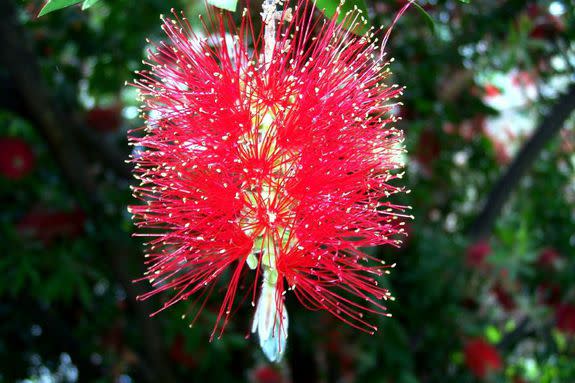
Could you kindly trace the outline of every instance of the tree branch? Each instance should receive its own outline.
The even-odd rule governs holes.
[[[8,100],[3,100],[11,106],[25,106],[24,117],[28,118],[35,123],[52,148],[56,159],[59,165],[74,188],[94,188],[93,183],[86,183],[90,178],[82,176],[87,167],[88,155],[105,164],[106,168],[113,170],[115,174],[126,182],[132,179],[130,166],[125,163],[126,155],[118,151],[116,147],[104,144],[99,135],[92,131],[78,118],[77,114],[64,109],[63,105],[56,103],[54,95],[48,88],[43,80],[33,46],[32,40],[17,20],[16,16],[10,17],[11,8],[10,1],[0,3],[1,18],[3,22],[0,26],[0,38],[2,54],[0,58],[0,64],[8,70],[10,77],[2,76],[2,90],[6,91],[15,90],[15,94],[7,94]]]
[[[474,241],[487,237],[490,233],[498,215],[523,176],[530,168],[548,142],[559,132],[575,109],[575,84],[572,84],[566,93],[560,96],[556,102],[542,118],[534,133],[521,149],[511,164],[498,180],[487,198],[479,214],[468,230],[468,236]]]
[[[84,154],[76,144],[66,130],[68,121],[59,106],[55,103],[51,94],[43,80],[37,59],[32,48],[32,41],[17,19],[16,9],[12,1],[0,1],[0,64],[7,69],[14,82],[14,87],[23,100],[26,107],[35,118],[35,126],[45,138],[53,154],[56,161],[72,189],[77,191],[94,190],[96,185],[91,177],[86,176],[86,171],[88,164]],[[97,203],[93,194],[87,194],[88,198]]]
[[[85,153],[77,143],[78,135],[82,130],[77,121],[59,105],[43,79],[37,58],[34,52],[31,38],[18,20],[17,9],[12,0],[0,0],[0,64],[7,69],[13,80],[13,87],[20,97],[27,116],[31,116],[35,127],[45,138],[52,153],[66,180],[73,190],[82,198],[87,198],[89,212],[96,223],[101,227],[106,224],[101,212],[101,208],[103,199],[99,197],[97,180],[88,170],[89,164]],[[147,308],[138,304],[135,311],[141,326],[147,361],[151,363],[153,376],[147,376],[149,381],[174,382],[175,380],[169,366],[156,322],[150,320],[147,315]],[[136,301],[137,289],[133,286],[127,270],[128,257],[135,252],[126,251],[125,246],[116,242],[111,243],[102,238],[99,244],[104,254],[114,257],[112,265],[116,276],[124,287],[130,300]],[[88,142],[96,139],[87,137]]]

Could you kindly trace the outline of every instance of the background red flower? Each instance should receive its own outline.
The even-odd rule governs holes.
[[[20,219],[17,224],[18,231],[23,238],[32,238],[37,239],[48,245],[58,239],[73,239],[82,234],[84,231],[86,220],[86,216],[83,211],[78,209],[71,211],[53,211],[41,209],[37,209],[29,212]]]
[[[26,176],[33,170],[35,163],[35,155],[30,145],[23,139],[15,137],[0,137],[0,174],[9,179],[18,180]]]
[[[87,126],[96,131],[104,133],[107,132],[116,132],[120,127],[122,120],[121,112],[122,110],[120,106],[114,105],[112,106],[99,106],[89,110],[86,114],[86,122]]]
[[[486,266],[486,258],[490,255],[491,251],[491,247],[488,241],[482,240],[469,246],[466,251],[466,256],[465,260],[467,265],[472,268],[481,268]]]
[[[503,363],[499,352],[488,342],[481,338],[470,339],[465,345],[464,352],[466,366],[470,369],[473,374],[479,378],[485,378],[489,373],[496,372],[502,369]]]
[[[558,329],[566,334],[575,335],[575,305],[571,304],[560,304],[556,306],[555,313],[556,325]]]

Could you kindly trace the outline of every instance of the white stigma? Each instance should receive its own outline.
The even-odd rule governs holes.
[[[257,332],[260,346],[270,362],[279,362],[282,358],[286,348],[288,332],[288,315],[281,295],[278,296],[276,289],[277,275],[275,277],[267,270],[264,273],[264,279],[252,326],[252,334]]]
[[[278,272],[276,265],[276,258],[278,250],[274,241],[274,236],[270,234],[265,234],[255,239],[252,251],[246,260],[249,268],[253,270],[260,266],[263,271],[263,282],[252,325],[252,333],[257,333],[261,349],[270,362],[279,362],[282,358],[286,349],[288,333],[288,315],[283,299],[283,295],[277,290]],[[276,22],[282,18],[282,12],[277,10],[277,6],[282,4],[282,0],[263,0],[261,17],[264,24],[264,48],[263,63],[266,69],[269,69],[274,53],[276,41]],[[268,139],[272,144],[265,150],[272,154],[276,146],[274,135],[276,128],[273,124],[275,119],[274,113],[270,110],[263,113],[258,129],[258,142],[250,142],[250,136],[242,143],[249,147],[264,148],[263,142]],[[269,224],[274,225],[278,217],[278,213],[272,206],[278,192],[275,188],[274,183],[265,184],[256,192],[267,207],[267,216]],[[247,211],[257,210],[258,201],[253,191],[247,191],[245,200],[253,207]],[[250,235],[250,228],[252,221],[257,223],[257,217],[244,217],[246,234]],[[283,230],[283,236],[289,236],[289,230]],[[267,159],[267,153],[262,153],[263,157]],[[277,246],[282,246],[283,242]]]

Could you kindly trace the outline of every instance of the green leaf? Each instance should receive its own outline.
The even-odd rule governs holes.
[[[485,330],[485,334],[488,340],[492,343],[498,343],[501,339],[501,334],[498,329],[494,326],[490,325]]]
[[[348,12],[360,12],[361,17],[366,20],[366,24],[359,20],[359,25],[355,26],[352,32],[360,34],[364,34],[369,29],[370,25],[368,18],[368,12],[366,4],[364,0],[346,0],[341,6],[340,12],[338,18],[338,22],[341,23]],[[321,10],[324,10],[325,14],[330,18],[334,16],[338,7],[340,4],[340,0],[316,0],[316,7]],[[351,25],[345,25],[346,28]]]
[[[208,4],[210,4],[216,7],[233,12],[236,10],[237,6],[237,0],[207,0]]]
[[[38,17],[45,15],[56,10],[57,10],[76,4],[81,2],[83,0],[48,0],[47,2],[41,10],[38,15]]]
[[[434,20],[428,12],[416,2],[414,1],[415,2],[410,3],[415,6],[419,11],[423,13],[426,18],[426,22],[427,22],[430,28],[434,33],[436,29],[436,25]]]
[[[99,1],[101,0],[84,0],[83,4],[82,5],[82,10],[88,9],[89,8]]]

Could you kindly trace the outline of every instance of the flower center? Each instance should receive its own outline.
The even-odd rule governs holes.
[[[252,122],[254,129],[240,138],[239,142],[243,160],[262,164],[261,177],[249,177],[243,192],[245,202],[240,221],[240,226],[245,233],[254,239],[253,249],[245,261],[252,271],[260,266],[263,274],[263,279],[252,327],[252,332],[257,332],[261,348],[270,361],[279,361],[283,355],[286,346],[288,319],[287,311],[283,302],[283,294],[277,287],[278,280],[277,257],[282,248],[290,248],[294,242],[289,229],[293,224],[294,218],[291,212],[295,202],[283,191],[286,179],[292,171],[293,161],[292,156],[279,149],[277,143],[277,128],[275,124],[276,115],[272,107],[263,110],[253,107],[252,112],[256,116]]]

